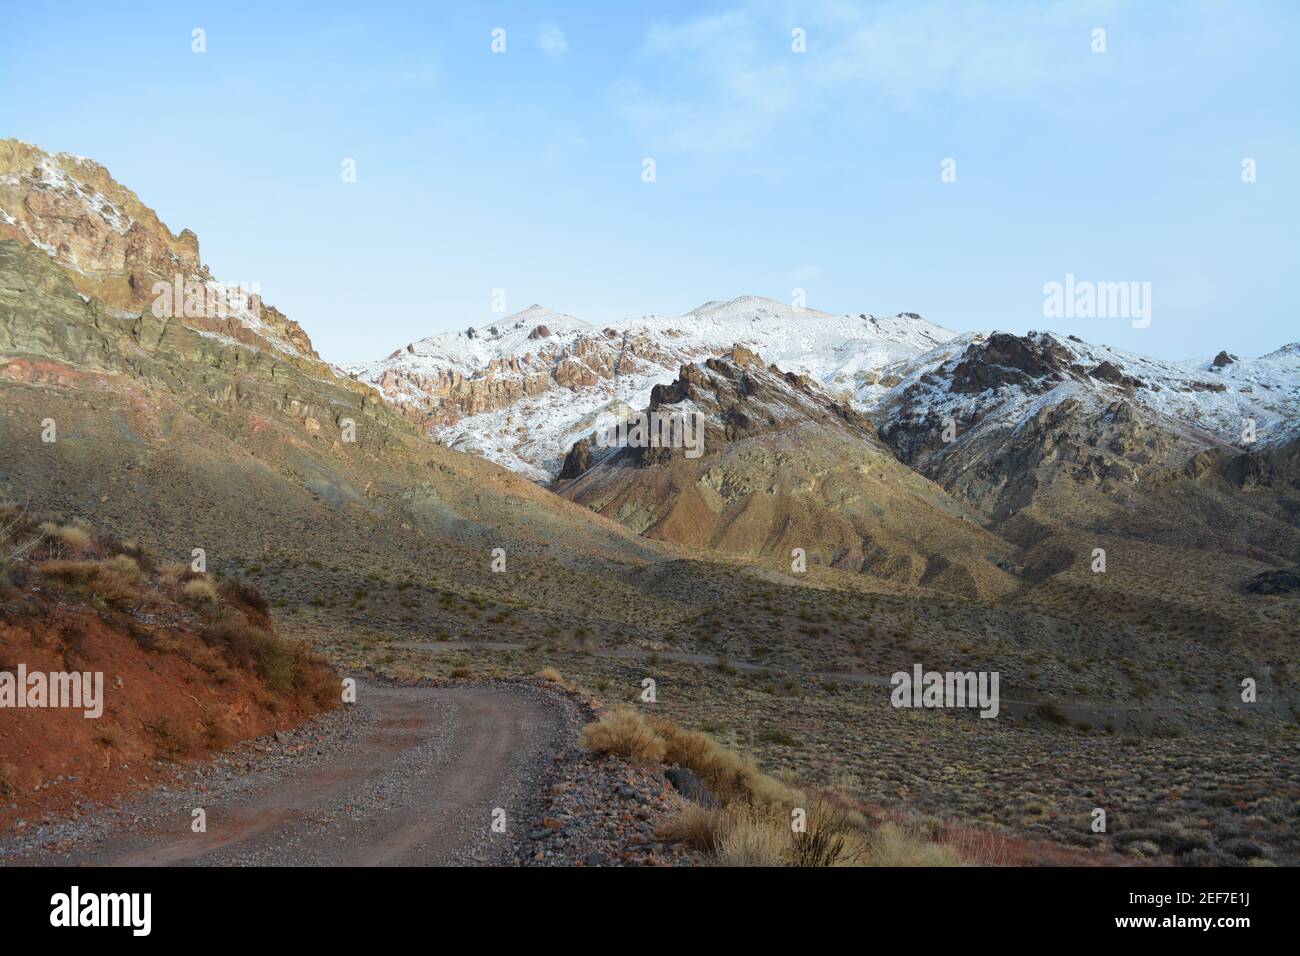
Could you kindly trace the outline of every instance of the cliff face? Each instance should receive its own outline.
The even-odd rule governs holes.
[[[239,290],[221,285],[201,261],[198,236],[186,228],[176,235],[134,193],[114,180],[106,168],[92,160],[63,153],[51,154],[29,144],[10,139],[0,141],[0,240],[9,239],[37,247],[69,268],[77,290],[109,306],[133,312],[152,309],[159,298],[158,282],[183,292],[188,282],[192,299],[220,301],[223,309],[184,309],[184,296],[171,295],[170,312],[195,325],[265,347],[270,347],[318,359],[308,336],[298,324],[261,301],[255,290]]]

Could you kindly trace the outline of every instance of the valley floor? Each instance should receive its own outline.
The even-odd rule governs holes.
[[[918,820],[973,844],[998,834],[1000,848],[988,862],[1135,862],[1183,865],[1300,864],[1300,762],[1290,715],[1259,713],[1248,718],[1216,705],[1175,704],[1178,720],[1166,720],[1159,701],[1148,701],[1134,715],[1132,730],[1095,728],[1054,715],[1005,713],[998,721],[931,711],[894,709],[881,679],[840,679],[694,655],[569,648],[495,640],[440,647],[438,642],[367,640],[336,643],[334,652],[353,664],[367,662],[404,677],[506,677],[527,675],[552,665],[606,703],[626,703],[708,733],[730,748],[755,755],[764,771],[805,785],[839,790],[880,814]],[[656,702],[641,703],[642,680],[655,680]],[[1092,832],[1095,809],[1106,811],[1106,832]]]

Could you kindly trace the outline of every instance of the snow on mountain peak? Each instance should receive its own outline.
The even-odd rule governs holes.
[[[711,300],[679,316],[650,315],[614,321],[598,329],[585,321],[536,305],[485,326],[427,338],[398,349],[382,361],[350,367],[353,376],[374,386],[453,447],[483,455],[537,479],[556,474],[580,424],[607,409],[644,406],[654,385],[672,382],[683,365],[722,355],[736,345],[748,347],[784,370],[806,375],[836,396],[860,399],[882,387],[876,369],[914,356],[952,338],[954,334],[911,313],[881,319],[867,314],[837,315],[759,296],[743,295],[727,300]]]

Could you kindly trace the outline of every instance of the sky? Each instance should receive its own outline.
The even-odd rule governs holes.
[[[258,283],[265,299],[302,324],[325,359],[341,364],[370,360],[427,335],[489,323],[536,302],[597,324],[647,314],[681,314],[704,302],[753,293],[838,314],[915,312],[956,331],[1048,329],[1164,358],[1262,354],[1300,338],[1300,107],[1300,4],[1256,2],[886,3],[860,2],[452,3],[0,3],[0,135],[97,159],[177,231],[192,228],[213,274],[229,283]],[[1149,324],[1115,315],[1045,317],[1045,284],[1077,281],[1150,283]]]

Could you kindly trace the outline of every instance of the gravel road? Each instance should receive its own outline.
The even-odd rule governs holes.
[[[242,752],[187,771],[181,784],[152,791],[126,805],[72,821],[51,822],[0,842],[0,861],[11,864],[162,865],[421,865],[509,863],[535,824],[556,755],[570,745],[579,722],[575,707],[565,700],[528,685],[408,686],[361,682],[356,704],[268,743],[245,745]],[[196,807],[206,812],[206,833],[191,829]],[[494,810],[498,821],[504,820],[504,831],[493,830]]]

